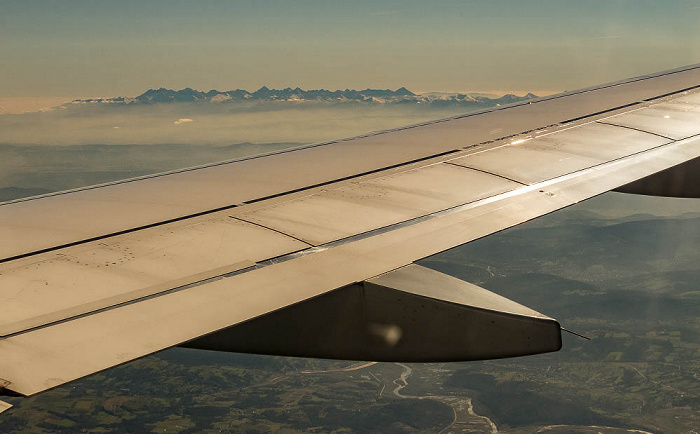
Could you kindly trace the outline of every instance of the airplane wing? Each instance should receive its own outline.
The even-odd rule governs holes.
[[[420,361],[488,359],[556,351],[561,347],[560,327],[556,320],[473,285],[419,266],[413,262],[617,188],[633,193],[699,197],[700,64],[461,116],[321,144],[2,203],[0,209],[0,389],[9,394],[29,395],[175,345],[231,351],[350,359]]]

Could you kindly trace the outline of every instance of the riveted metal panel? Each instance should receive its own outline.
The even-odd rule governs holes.
[[[530,138],[520,138],[506,142],[500,147],[451,160],[451,163],[474,168],[503,176],[524,183],[531,184],[590,167],[608,161],[653,148],[669,142],[672,140],[627,128],[597,123],[591,123],[581,126]]]
[[[0,265],[0,304],[2,311],[0,318],[0,336],[147,296],[170,289],[235,271],[251,266],[257,261],[309,247],[303,243],[275,232],[232,219],[223,213],[176,223],[63,249],[59,252],[50,252]]]
[[[243,219],[293,236],[314,245],[318,245],[372,230],[514,189],[518,184],[492,175],[453,165],[438,164],[426,167],[318,193],[314,195],[257,209],[251,212],[232,210],[232,214]]]
[[[653,133],[678,140],[700,134],[700,107],[689,98],[685,98],[684,102],[672,102],[657,104],[641,109],[608,118],[601,122],[624,126]]]

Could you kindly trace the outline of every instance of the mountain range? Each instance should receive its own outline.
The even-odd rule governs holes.
[[[498,97],[492,95],[461,93],[432,93],[420,94],[414,93],[403,87],[393,91],[388,89],[342,90],[304,90],[299,88],[271,89],[265,86],[253,92],[240,89],[228,91],[212,90],[205,92],[188,88],[177,90],[163,88],[155,89],[150,89],[136,97],[126,97],[79,99],[72,101],[73,104],[98,103],[125,104],[155,104],[189,102],[228,103],[244,101],[268,101],[303,102],[307,101],[333,103],[354,102],[380,104],[428,104],[432,106],[479,106],[488,107],[537,98],[535,94],[529,93],[522,97],[512,94],[508,94]]]

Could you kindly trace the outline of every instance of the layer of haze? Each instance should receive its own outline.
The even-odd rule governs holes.
[[[283,141],[287,142],[310,143],[342,138],[378,130],[402,126],[462,113],[468,109],[458,107],[438,110],[416,105],[409,106],[391,105],[275,102],[242,102],[221,104],[202,102],[144,105],[88,104],[71,104],[52,110],[30,113],[0,115],[0,144],[24,145],[141,144],[227,145],[244,142],[266,143]]]
[[[444,117],[464,112],[466,108],[436,109],[426,106],[383,105],[366,103],[278,102],[262,101],[217,104],[208,102],[143,105],[89,104],[70,104],[52,110],[19,114],[0,114],[0,201],[116,180],[268,152],[303,144],[322,142]]]
[[[299,86],[303,88],[396,88],[403,85],[414,91],[561,91],[694,63],[700,58],[700,41],[697,23],[700,16],[700,3],[696,0],[668,1],[646,0],[580,1],[570,0],[496,1],[484,2],[451,0],[305,1],[165,1],[32,0],[3,2],[0,18],[0,97],[132,96],[152,87],[220,89]]]

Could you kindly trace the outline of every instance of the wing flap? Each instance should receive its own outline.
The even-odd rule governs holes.
[[[501,148],[453,159],[452,163],[474,168],[503,176],[527,184],[532,184],[594,166],[605,162],[637,153],[671,142],[671,139],[666,139],[649,133],[593,122],[584,125],[562,130],[539,132],[503,142]]]
[[[293,236],[313,245],[319,245],[401,222],[512,190],[520,186],[520,184],[489,174],[448,164],[434,163],[426,167],[341,186],[292,200],[261,207],[249,212],[245,208],[232,211],[232,215]]]
[[[683,103],[674,101],[666,103],[657,104],[641,109],[607,118],[602,122],[648,132],[672,139],[677,140],[700,134],[700,124],[698,120],[700,116],[700,109],[698,103],[693,100],[687,99]]]
[[[0,322],[0,337],[35,327],[138,299],[253,266],[255,262],[305,249],[308,245],[279,233],[233,219],[223,212],[101,240],[0,264],[0,305],[4,309]]]

